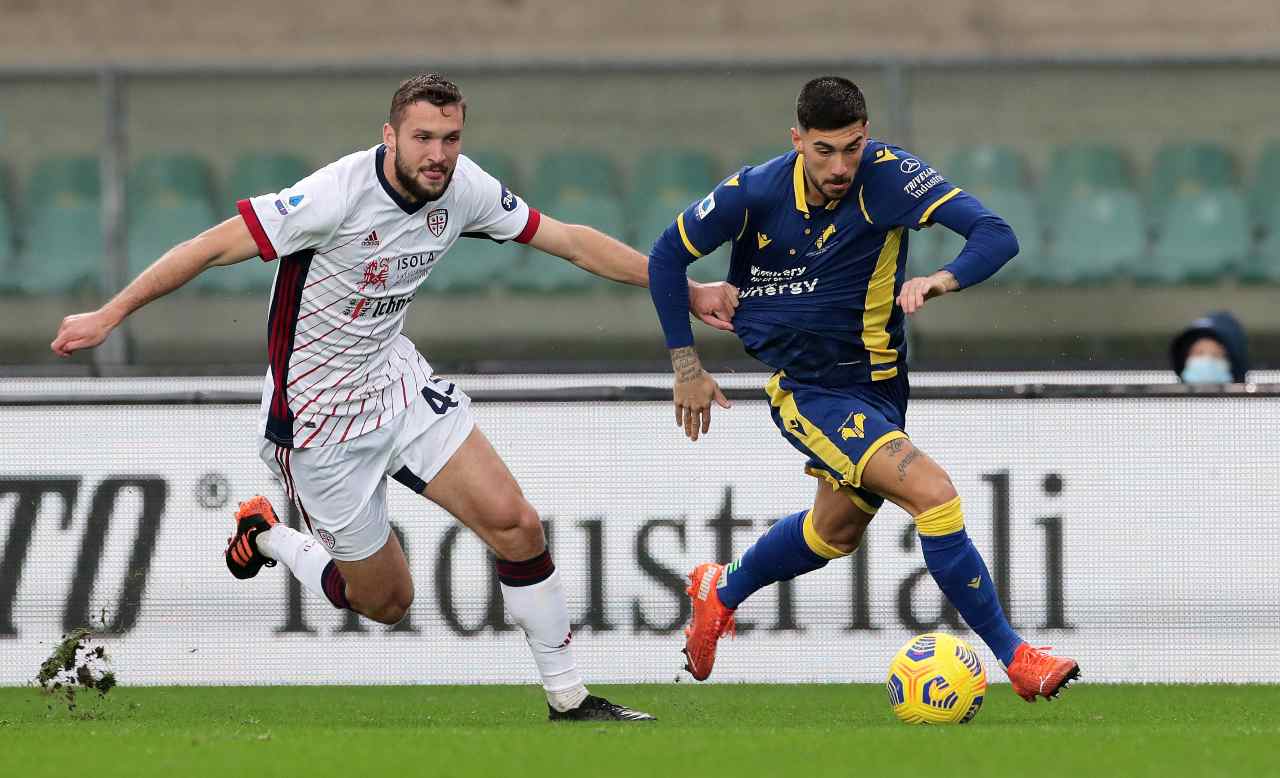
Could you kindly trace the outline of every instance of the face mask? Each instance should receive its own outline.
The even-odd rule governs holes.
[[[1228,383],[1232,382],[1232,375],[1230,365],[1226,360],[1216,356],[1199,355],[1188,359],[1181,374],[1182,380],[1188,384],[1201,384]]]

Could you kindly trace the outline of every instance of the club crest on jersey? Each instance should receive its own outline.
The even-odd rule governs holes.
[[[517,206],[518,200],[516,196],[503,184],[501,194],[501,205],[504,210],[509,212],[514,211]]]
[[[447,228],[448,220],[448,213],[447,209],[435,209],[428,213],[426,220],[427,227],[434,236],[438,238],[442,236]]]

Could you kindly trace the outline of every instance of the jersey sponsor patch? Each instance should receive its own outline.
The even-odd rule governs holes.
[[[290,197],[288,202],[290,206],[296,208],[304,201],[305,195],[295,195]]]
[[[501,205],[504,210],[510,212],[515,210],[518,204],[518,198],[503,184],[501,191]]]
[[[708,214],[714,210],[715,206],[714,192],[709,194],[696,206],[695,211],[696,218],[700,221],[704,220]]]
[[[920,169],[921,163],[917,160],[912,158],[908,158],[901,161],[900,166],[899,165],[901,172],[908,175],[913,174]]]

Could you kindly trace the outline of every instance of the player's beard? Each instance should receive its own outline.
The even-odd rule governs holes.
[[[417,178],[417,171],[405,167],[397,156],[394,160],[393,168],[398,183],[418,202],[438,199],[443,195],[451,181],[454,170],[449,168],[446,172],[446,176],[437,189],[432,189],[422,185]],[[442,166],[434,169],[441,170]]]
[[[804,172],[810,186],[815,190],[828,202],[844,197],[848,192],[847,188],[844,192],[836,193],[828,192],[828,187],[850,183],[853,177],[851,176],[840,179],[836,178],[830,178],[820,185],[817,182],[817,180],[806,168]]]

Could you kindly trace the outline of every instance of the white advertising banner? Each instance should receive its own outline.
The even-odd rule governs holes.
[[[0,684],[26,684],[61,636],[81,624],[100,630],[124,684],[472,683],[536,681],[523,638],[504,615],[492,563],[479,542],[443,511],[395,483],[389,487],[391,507],[415,577],[416,597],[408,619],[394,628],[363,621],[300,589],[282,566],[243,582],[231,578],[221,557],[237,501],[262,492],[285,512],[284,492],[257,458],[257,408],[249,405],[0,407]],[[907,427],[915,443],[947,468],[964,500],[967,528],[988,562],[1015,626],[1030,641],[1078,658],[1088,681],[1280,681],[1280,399],[928,400],[912,404]],[[715,411],[711,433],[695,444],[682,438],[668,403],[475,403],[475,415],[545,520],[555,563],[568,584],[576,654],[589,682],[671,681],[678,676],[687,613],[683,576],[699,561],[736,558],[774,520],[810,505],[817,483],[802,473],[802,457],[777,434],[763,400]],[[857,555],[752,597],[739,611],[738,636],[722,644],[714,682],[882,681],[892,653],[912,634],[942,628],[980,644],[947,607],[927,572],[908,516],[886,505]],[[992,679],[1003,679],[990,654],[981,649]]]

